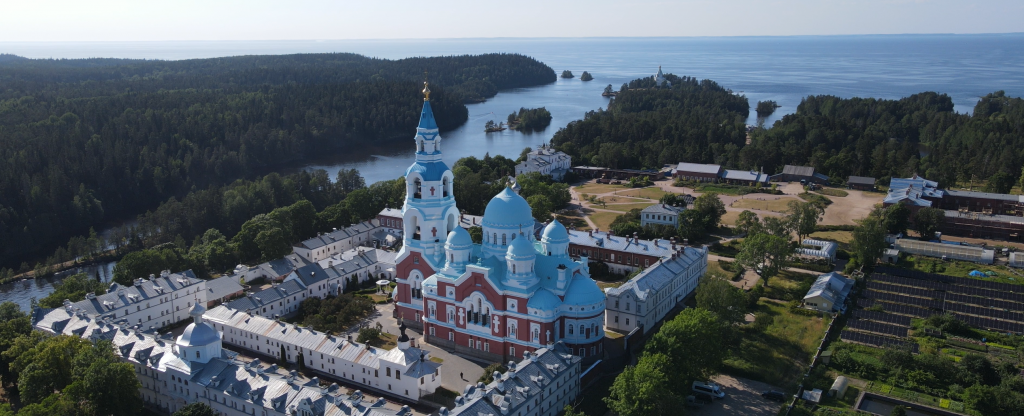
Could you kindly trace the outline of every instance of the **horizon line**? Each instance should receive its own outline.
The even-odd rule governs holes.
[[[146,43],[169,42],[325,42],[348,41],[448,41],[485,40],[587,40],[610,39],[727,39],[790,38],[824,38],[857,37],[912,36],[969,36],[1002,35],[1023,35],[1024,31],[1018,32],[989,32],[967,33],[944,32],[922,33],[885,33],[863,34],[810,34],[788,35],[730,35],[708,36],[616,36],[542,37],[462,37],[440,38],[374,38],[304,39],[173,39],[151,40],[18,40],[14,41],[0,40],[0,43]]]

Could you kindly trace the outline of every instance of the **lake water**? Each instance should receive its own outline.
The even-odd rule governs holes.
[[[53,285],[65,276],[82,272],[87,273],[93,278],[98,278],[104,282],[111,282],[115,262],[101,264],[73,269],[59,275],[45,278],[24,280],[0,285],[0,302],[11,301],[19,305],[23,311],[29,311],[32,299],[38,300],[52,293],[54,289]]]
[[[187,59],[240,55],[333,52],[352,52],[375,57],[394,59],[410,57],[505,52],[529,55],[551,66],[558,73],[568,68],[577,76],[543,86],[504,91],[486,102],[469,105],[469,121],[455,130],[442,133],[445,160],[451,165],[461,157],[491,154],[516,158],[524,147],[547,143],[559,128],[584,116],[585,112],[607,106],[608,100],[599,95],[608,83],[617,90],[626,81],[655,74],[660,64],[665,72],[709,79],[748,97],[753,108],[759,100],[776,100],[782,107],[766,120],[768,125],[788,113],[793,113],[804,96],[823,94],[850,97],[898,98],[924,91],[935,91],[951,95],[957,112],[970,113],[980,96],[1002,89],[1012,96],[1024,96],[1024,34],[987,35],[928,35],[785,37],[680,38],[493,39],[313,41],[106,42],[0,42],[0,53],[10,53],[32,58],[72,58],[105,57],[151,59]],[[413,160],[412,130],[408,141],[377,144],[314,159],[283,170],[324,168],[333,175],[340,169],[357,168],[369,183],[400,177]],[[545,131],[528,134],[510,131],[486,134],[482,131],[486,120],[500,121],[521,107],[546,107],[552,114],[552,124]],[[28,296],[19,293],[28,286],[41,288],[33,296],[46,291],[47,283],[25,282],[0,286],[0,302],[17,293],[27,305]],[[594,81],[584,82],[577,77],[585,70],[593,73]],[[753,110],[748,123],[756,123]]]

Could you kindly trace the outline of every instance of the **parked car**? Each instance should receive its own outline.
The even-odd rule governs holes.
[[[787,396],[785,393],[777,391],[765,391],[761,393],[762,397],[769,400],[780,402],[786,402]]]
[[[705,394],[717,399],[723,399],[725,396],[725,394],[718,385],[710,382],[706,382],[694,381],[691,386],[691,390],[695,393]]]

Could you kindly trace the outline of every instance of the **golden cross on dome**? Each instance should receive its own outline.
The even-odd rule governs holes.
[[[428,73],[426,70],[424,73],[425,82],[424,80],[424,88],[422,91],[425,97],[424,99],[425,101],[429,101],[430,90],[429,90],[427,78]]]

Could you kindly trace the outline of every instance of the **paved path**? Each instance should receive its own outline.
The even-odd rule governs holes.
[[[443,387],[447,389],[461,393],[469,382],[475,384],[485,368],[489,363],[479,362],[451,353],[433,345],[424,343],[422,334],[415,330],[407,329],[406,333],[414,342],[416,346],[429,352],[431,356],[442,359],[442,365],[439,371]],[[390,303],[385,305],[377,305],[378,313],[367,324],[372,326],[379,322],[386,333],[399,334],[397,322],[393,317],[394,305]],[[359,330],[354,328],[350,332]],[[460,377],[460,372],[464,377]]]
[[[712,381],[719,385],[726,394],[726,398],[714,402],[688,413],[692,415],[709,416],[740,416],[757,415],[769,416],[777,414],[783,404],[762,398],[759,393],[768,390],[782,391],[777,388],[767,384],[751,380],[725,375],[719,375],[712,378]]]

